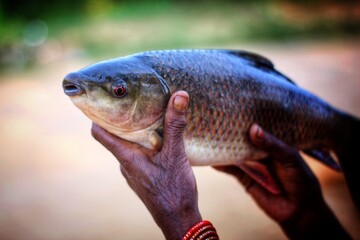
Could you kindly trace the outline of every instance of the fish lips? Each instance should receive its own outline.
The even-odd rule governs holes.
[[[65,77],[62,83],[62,85],[64,92],[67,96],[73,96],[82,95],[84,92],[85,94],[85,89],[79,78],[73,73],[71,73],[66,76]]]

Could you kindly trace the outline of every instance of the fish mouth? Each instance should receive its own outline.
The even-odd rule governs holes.
[[[67,96],[74,96],[83,94],[85,92],[84,88],[80,85],[80,82],[78,74],[74,73],[71,73],[66,76],[65,77],[62,83],[62,85],[64,92]]]
[[[63,87],[64,93],[68,96],[74,96],[83,94],[85,92],[83,88],[81,86],[71,83],[63,83]]]

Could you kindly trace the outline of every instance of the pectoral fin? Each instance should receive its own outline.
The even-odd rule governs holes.
[[[260,185],[266,189],[268,191],[274,194],[280,194],[281,190],[278,184],[273,177],[268,168],[265,164],[258,161],[245,161],[238,166],[255,181]]]
[[[155,131],[154,131],[150,133],[149,138],[149,142],[151,146],[151,149],[158,151],[160,151],[162,147],[163,143],[163,139],[162,136],[161,136]]]

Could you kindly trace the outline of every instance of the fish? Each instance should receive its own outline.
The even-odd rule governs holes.
[[[271,180],[269,173],[265,171],[260,160],[268,155],[251,144],[249,138],[249,128],[255,122],[264,129],[291,146],[319,160],[335,170],[342,170],[339,165],[344,166],[358,159],[356,152],[360,145],[356,137],[360,135],[360,123],[359,119],[333,107],[315,95],[298,86],[286,76],[275,69],[274,64],[268,59],[258,54],[240,50],[194,49],[196,50],[164,50],[144,52],[99,62],[66,75],[62,84],[64,92],[84,114],[107,131],[123,139],[140,144],[144,147],[157,151],[162,148],[163,124],[167,103],[172,93],[182,89],[189,94],[190,102],[186,117],[187,125],[184,134],[185,151],[192,166],[201,166],[236,165],[240,167],[260,184],[274,194],[279,192],[276,182]],[[356,174],[353,168],[347,166],[346,173]]]

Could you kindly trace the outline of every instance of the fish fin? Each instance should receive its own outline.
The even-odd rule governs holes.
[[[268,71],[272,72],[282,77],[287,81],[292,84],[297,85],[293,81],[281,73],[277,71],[274,67],[274,64],[268,59],[267,58],[255,53],[250,52],[241,50],[227,50],[225,51],[229,54],[234,55],[247,60],[254,66],[258,68],[264,69]]]
[[[150,84],[160,84],[161,88],[162,86],[163,94],[169,97],[167,98],[170,98],[171,94],[170,88],[169,87],[165,80],[158,74],[156,74],[156,77],[149,76],[148,78],[144,78],[143,82],[144,81],[145,81]]]
[[[171,95],[171,93],[170,89],[168,85],[164,79],[158,75],[157,79],[162,87],[163,88],[164,94],[168,96],[169,99]]]
[[[248,175],[256,182],[268,191],[274,194],[280,194],[281,190],[278,184],[273,177],[266,165],[258,161],[246,161],[237,166],[239,166],[239,167]]]
[[[163,131],[164,133],[163,125],[162,125],[154,131],[161,137],[162,139],[164,134]]]
[[[354,203],[358,210],[360,211],[360,176],[359,172],[360,168],[360,120],[354,117],[344,113],[341,113],[341,119],[338,124],[335,138],[337,141],[334,147],[334,150],[337,157],[343,170],[344,175]]]
[[[274,64],[268,59],[258,54],[246,51],[238,50],[227,50],[226,52],[233,55],[243,58],[252,62],[255,66],[260,67],[272,69],[274,69]]]
[[[149,142],[151,146],[151,149],[158,151],[161,150],[163,144],[163,140],[162,136],[161,136],[155,131],[154,131],[150,133],[149,138]]]
[[[336,171],[340,172],[342,171],[341,167],[337,161],[330,155],[330,153],[323,150],[314,149],[310,149],[308,150],[304,150],[303,152],[308,155],[322,162],[329,167]]]

